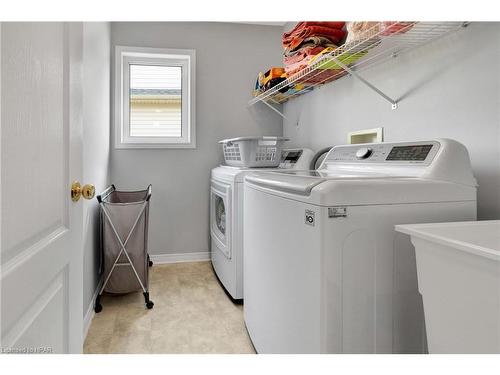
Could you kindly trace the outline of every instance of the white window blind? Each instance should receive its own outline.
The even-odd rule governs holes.
[[[182,137],[182,67],[164,66],[136,65],[130,65],[130,137]]]

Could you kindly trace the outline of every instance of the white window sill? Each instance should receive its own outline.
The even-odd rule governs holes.
[[[178,144],[168,143],[163,144],[159,143],[150,143],[152,144],[140,143],[136,144],[132,143],[123,143],[115,145],[115,149],[196,149],[196,143],[180,143]]]

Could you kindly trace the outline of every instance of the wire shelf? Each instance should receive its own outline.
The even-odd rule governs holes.
[[[393,22],[382,29],[380,25],[376,25],[365,31],[357,40],[343,45],[324,55],[311,65],[292,75],[282,82],[256,96],[247,103],[251,105],[261,102],[265,103],[281,115],[283,115],[270,104],[280,104],[311,91],[318,86],[331,82],[350,74],[359,79],[391,103],[395,109],[398,103],[361,77],[358,73],[397,55],[420,46],[456,31],[467,25],[467,22]]]

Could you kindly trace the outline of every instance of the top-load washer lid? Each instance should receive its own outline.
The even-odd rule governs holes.
[[[245,179],[250,186],[289,198],[320,205],[361,204],[396,204],[429,202],[472,201],[476,200],[476,182],[473,176],[467,151],[464,146],[455,141],[444,139],[428,141],[335,146],[325,159],[320,169],[316,171],[281,171],[249,173]]]
[[[320,178],[316,177],[312,178],[296,174],[276,173],[276,175],[270,173],[252,173],[246,177],[246,180],[254,184],[275,190],[289,192],[302,195],[307,195],[311,193],[312,188],[324,181],[324,178]]]
[[[318,171],[281,171],[255,172],[248,175],[245,179],[254,184],[280,191],[290,192],[301,195],[309,195],[314,187],[328,180],[350,180],[369,179],[392,178],[396,178],[396,176],[392,176],[381,173],[369,171],[364,172],[360,171],[342,171],[333,172],[317,170]]]

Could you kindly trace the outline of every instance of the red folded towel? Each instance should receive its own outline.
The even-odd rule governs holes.
[[[306,38],[313,36],[321,36],[327,38],[333,42],[331,43],[337,44],[344,38],[346,33],[342,29],[346,23],[342,22],[300,22],[292,31],[283,34],[282,44],[284,48],[288,48],[293,49],[300,45]]]
[[[341,30],[345,27],[345,22],[341,21],[335,22],[324,22],[308,21],[306,22],[299,22],[294,28],[294,29],[288,32],[283,34],[283,40],[290,37],[291,36],[295,33],[299,32],[309,27],[316,26],[324,27],[329,28]]]

